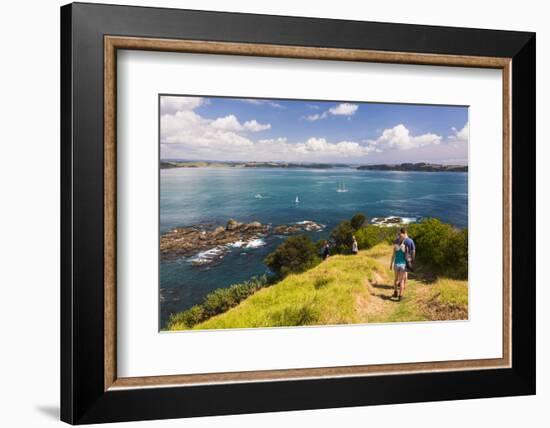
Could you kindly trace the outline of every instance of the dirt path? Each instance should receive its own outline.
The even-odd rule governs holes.
[[[387,252],[373,255],[378,264],[377,268],[370,277],[365,279],[365,293],[358,295],[356,305],[358,317],[362,323],[390,322],[396,322],[404,320],[411,321],[418,321],[430,319],[425,310],[427,304],[431,296],[430,286],[417,278],[414,278],[414,274],[409,274],[409,278],[403,299],[399,301],[392,297],[394,290],[393,284],[394,272],[389,269],[391,254]]]

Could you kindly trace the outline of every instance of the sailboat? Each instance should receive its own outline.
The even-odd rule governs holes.
[[[295,201],[296,205],[297,204],[300,202],[298,196],[296,196]]]
[[[338,193],[344,193],[348,192],[348,189],[345,188],[345,184],[343,182],[339,184],[337,190]]]

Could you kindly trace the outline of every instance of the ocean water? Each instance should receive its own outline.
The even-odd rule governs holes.
[[[459,227],[466,227],[468,222],[468,173],[449,173],[362,171],[350,168],[315,169],[223,168],[176,168],[160,170],[160,234],[174,228],[204,223],[226,224],[229,218],[242,222],[258,221],[275,225],[311,220],[326,225],[325,231],[308,233],[315,239],[326,238],[334,226],[358,212],[366,214],[369,218],[391,216],[400,216],[418,220],[424,217],[435,217]],[[221,260],[198,266],[189,258],[160,262],[160,321],[163,326],[171,313],[184,310],[202,301],[205,295],[215,289],[228,286],[267,272],[262,260],[285,238],[272,236],[244,247],[236,243]]]

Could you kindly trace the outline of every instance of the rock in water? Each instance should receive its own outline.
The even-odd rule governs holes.
[[[211,233],[216,236],[221,234],[225,232],[226,229],[224,227],[218,226],[220,227],[216,227],[216,229]]]
[[[310,221],[303,221],[292,224],[276,226],[273,230],[273,233],[281,235],[286,235],[293,234],[304,231],[318,231],[323,230],[325,226],[321,224]]]
[[[233,230],[237,229],[238,227],[242,225],[242,223],[240,223],[233,219],[229,219],[226,226],[226,230],[230,231]]]

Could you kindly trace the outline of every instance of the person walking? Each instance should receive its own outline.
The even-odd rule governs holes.
[[[405,287],[406,261],[406,247],[404,243],[405,239],[405,234],[400,233],[400,238],[398,242],[393,245],[393,250],[392,257],[390,263],[390,269],[392,269],[396,272],[397,278],[395,285],[393,297],[398,299],[399,302],[402,299]]]
[[[416,256],[416,247],[413,239],[408,236],[408,232],[406,228],[402,227],[400,230],[400,234],[404,237],[403,244],[405,245],[406,253],[406,268],[404,281],[404,288],[406,288],[408,280],[408,272],[414,272],[413,264]]]
[[[330,253],[329,245],[328,241],[325,241],[323,248],[322,257],[323,260],[325,260],[329,257]]]
[[[354,255],[358,254],[358,244],[355,236],[353,236],[352,239],[352,248],[351,250]]]

